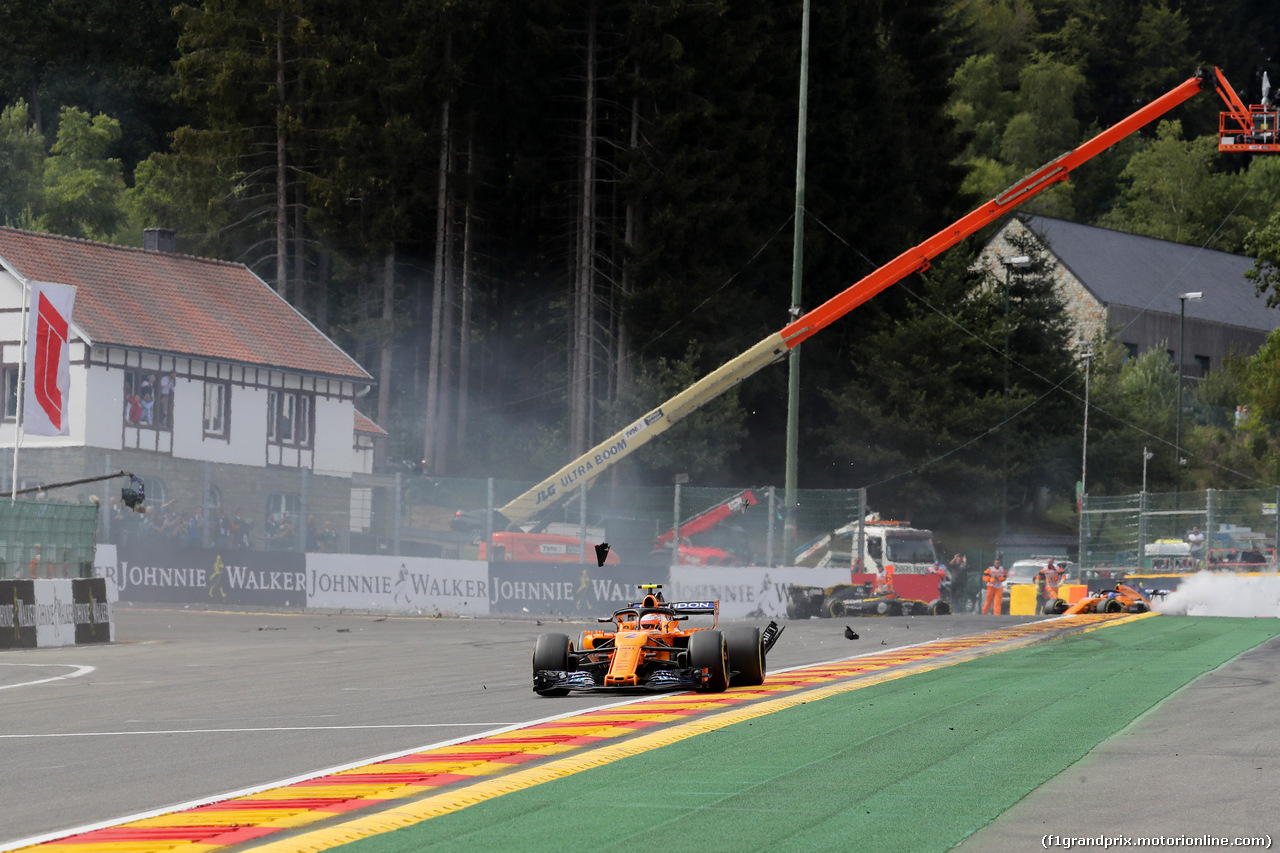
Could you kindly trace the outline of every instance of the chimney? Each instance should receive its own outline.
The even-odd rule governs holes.
[[[145,228],[144,233],[144,249],[171,253],[176,253],[176,230],[157,228]]]

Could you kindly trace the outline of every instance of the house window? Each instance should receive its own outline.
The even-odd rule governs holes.
[[[268,441],[272,443],[300,447],[310,447],[312,443],[313,411],[313,399],[311,395],[293,391],[273,390],[268,393]]]
[[[1139,346],[1135,343],[1124,342],[1122,345],[1125,350],[1123,360],[1127,361],[1132,359],[1136,359],[1139,353]]]
[[[131,369],[124,372],[124,407],[123,416],[127,425],[145,428],[168,430],[172,429],[172,407],[174,382],[172,373],[163,375],[155,371],[137,370]]]
[[[1199,369],[1200,378],[1206,376],[1210,371],[1210,357],[1202,355],[1195,355],[1194,359]]]
[[[5,366],[3,370],[3,380],[5,405],[3,418],[7,420],[16,420],[17,414],[18,370],[17,366]]]
[[[204,387],[203,421],[205,437],[218,438],[227,438],[229,434],[229,409],[230,387],[227,383],[217,382],[205,382]]]

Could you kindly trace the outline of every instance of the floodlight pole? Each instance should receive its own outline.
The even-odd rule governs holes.
[[[1010,334],[1009,329],[1011,278],[1014,270],[1024,270],[1032,266],[1032,259],[1028,256],[1022,255],[1002,260],[1005,266],[1004,287],[1004,398],[1007,409],[1010,388],[1009,370],[1010,352]],[[1006,533],[1007,519],[1007,452],[1008,434],[1007,429],[1002,429],[1001,500],[1001,521],[1000,532],[1002,536]]]
[[[1203,292],[1188,292],[1179,294],[1180,310],[1179,339],[1176,369],[1177,385],[1177,404],[1175,430],[1175,460],[1176,470],[1175,493],[1175,507],[1179,501],[1182,484],[1182,473],[1183,461],[1181,443],[1181,427],[1183,403],[1183,377],[1185,317],[1185,308],[1187,300],[1197,301],[1203,299]]]
[[[810,0],[804,0],[803,7],[797,145],[795,206],[793,217],[793,260],[791,302],[789,310],[789,322],[795,322],[802,314],[801,303],[803,257],[805,169],[806,155]],[[790,351],[788,358],[788,401],[786,431],[784,501],[786,507],[783,534],[782,565],[791,565],[794,561],[795,533],[795,513],[798,479],[798,430],[800,382],[799,373],[800,346],[796,345]]]

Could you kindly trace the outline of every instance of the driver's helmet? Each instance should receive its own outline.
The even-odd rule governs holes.
[[[640,618],[639,627],[643,630],[656,630],[661,628],[662,622],[662,618],[660,614],[656,613],[647,613]]]

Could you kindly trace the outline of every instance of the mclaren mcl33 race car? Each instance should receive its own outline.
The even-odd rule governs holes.
[[[755,686],[764,682],[767,654],[784,630],[772,622],[762,631],[756,627],[734,627],[718,631],[719,601],[665,602],[659,585],[642,585],[643,599],[597,620],[610,626],[600,630],[582,632],[575,644],[565,634],[543,634],[538,638],[533,655],[533,690],[542,696],[561,696],[573,692],[632,692],[682,690],[721,692],[730,686]],[[681,624],[694,615],[713,616],[711,627],[686,628]]]
[[[929,602],[901,597],[893,592],[873,593],[870,584],[840,584],[828,588],[795,586],[791,587],[786,616],[792,619],[806,619],[814,616],[827,617],[862,616],[947,615],[953,612],[950,604],[941,598]]]
[[[1164,598],[1168,590],[1158,589],[1140,589],[1119,583],[1112,589],[1097,591],[1070,605],[1059,597],[1046,602],[1043,611],[1046,615],[1071,615],[1101,613],[1128,613],[1135,614],[1149,612],[1152,608],[1151,598],[1156,597]]]

